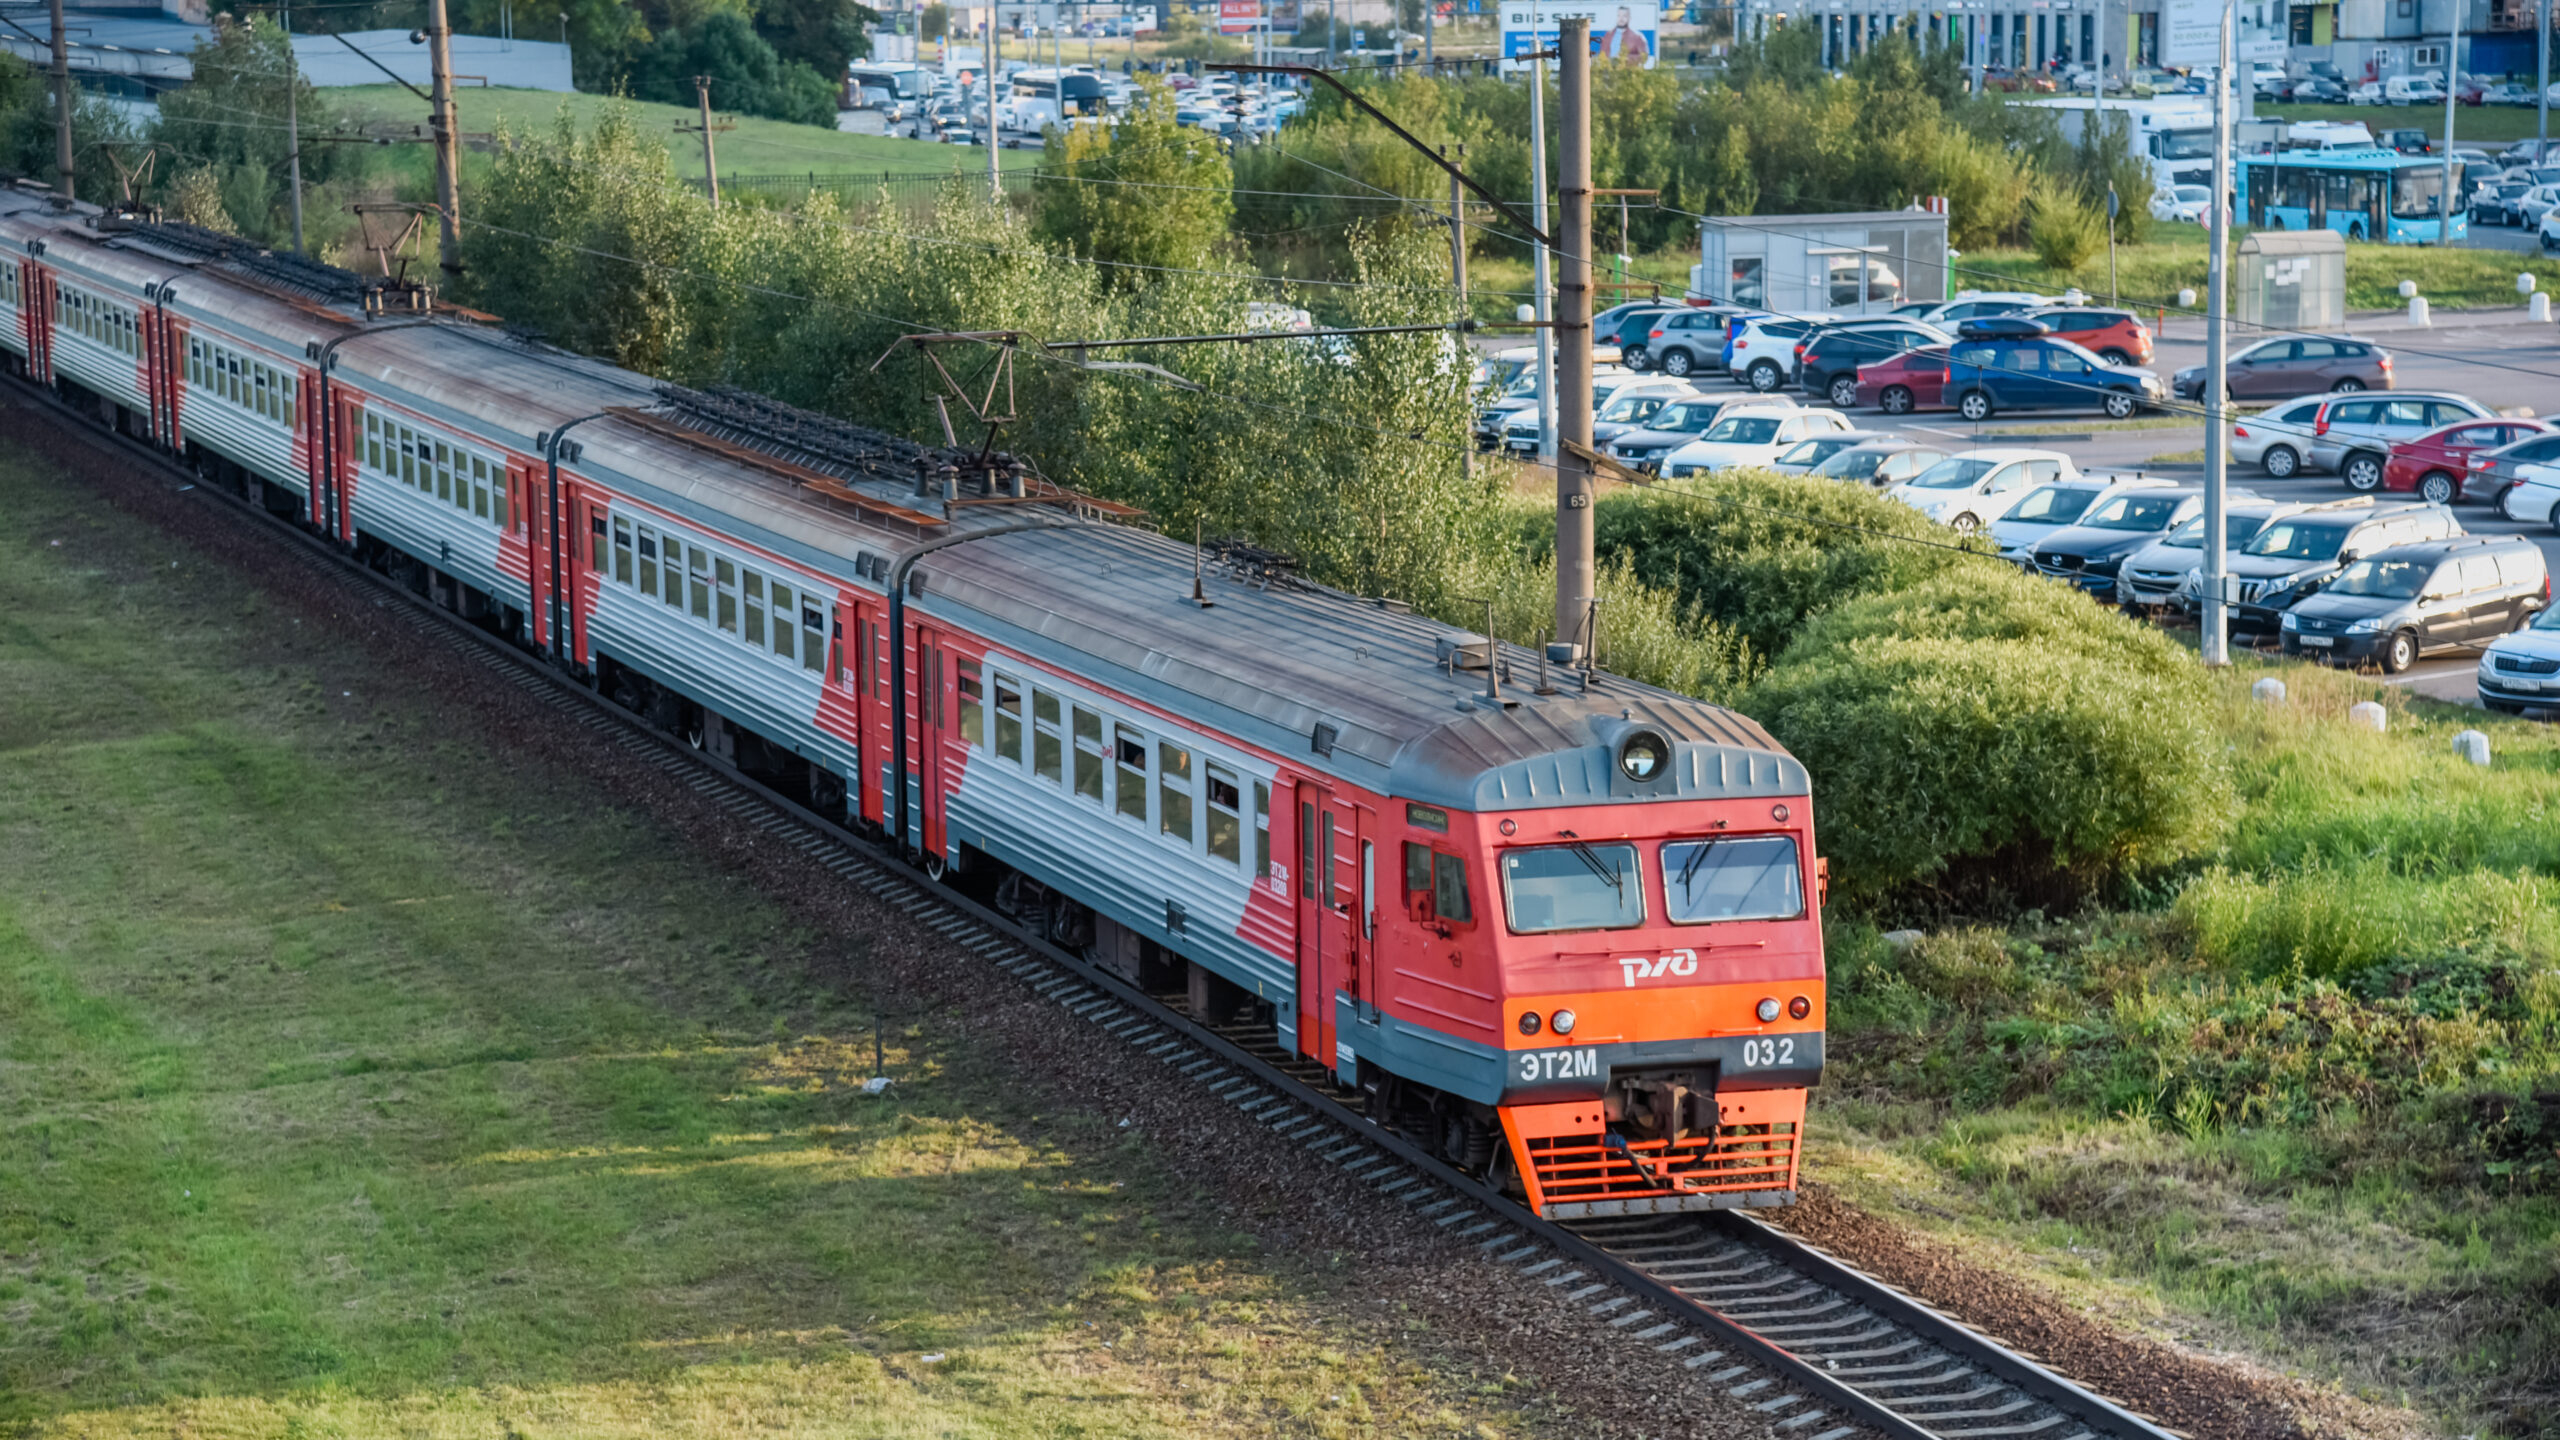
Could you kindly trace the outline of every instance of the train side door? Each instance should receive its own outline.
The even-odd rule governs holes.
[[[883,814],[882,781],[885,771],[880,759],[888,750],[888,712],[885,702],[888,668],[885,646],[885,623],[879,604],[867,598],[858,598],[845,605],[849,633],[845,647],[852,667],[848,679],[852,691],[858,761],[851,807],[855,815],[878,820]]]
[[[1363,803],[1344,807],[1344,817],[1353,840],[1337,858],[1336,889],[1351,955],[1351,989],[1357,999],[1362,1019],[1373,1020],[1384,994],[1377,965],[1377,899],[1381,864],[1377,852],[1378,823],[1375,811]]]
[[[1297,842],[1295,895],[1300,1028],[1304,1049],[1329,1067],[1340,1068],[1336,1019],[1336,992],[1359,998],[1352,911],[1356,903],[1357,829],[1352,810],[1316,781],[1301,780],[1295,785]],[[1354,878],[1355,889],[1345,893],[1341,881],[1347,872]]]
[[[959,720],[954,693],[963,659],[949,647],[944,633],[924,626],[917,627],[913,733],[920,737],[916,749],[917,844],[928,859],[946,854],[945,787],[954,773],[948,749],[956,737]]]

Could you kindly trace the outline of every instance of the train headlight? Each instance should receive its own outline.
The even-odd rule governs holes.
[[[1758,1002],[1755,1011],[1758,1019],[1765,1024],[1778,1020],[1781,1011],[1780,1002],[1774,998],[1764,998]]]
[[[1671,758],[1671,746],[1667,739],[1657,731],[1646,729],[1632,732],[1619,745],[1617,762],[1623,774],[1631,781],[1645,783],[1656,779],[1668,769]]]
[[[1559,1009],[1550,1017],[1550,1027],[1557,1036],[1566,1036],[1571,1034],[1576,1021],[1575,1013],[1569,1009]]]
[[[1518,1030],[1524,1035],[1537,1035],[1541,1028],[1541,1019],[1537,1011],[1522,1012],[1518,1022]]]
[[[1809,998],[1804,996],[1792,997],[1788,1004],[1787,1009],[1790,1016],[1798,1020],[1808,1019],[1811,1007]]]

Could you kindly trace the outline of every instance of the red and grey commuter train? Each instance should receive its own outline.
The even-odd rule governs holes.
[[[1745,716],[1597,671],[1532,686],[1529,654],[1489,647],[1512,684],[1487,684],[1484,638],[1261,568],[1214,565],[1195,593],[1199,554],[1105,505],[983,456],[923,446],[744,395],[683,392],[462,315],[404,313],[381,283],[201,231],[0,190],[0,363],[562,665],[738,765],[910,846],[930,871],[1044,923],[1050,935],[1240,1025],[1256,1023],[1369,1098],[1373,1114],[1561,1217],[1787,1203],[1794,1195],[1807,1093],[1822,1071],[1825,1016],[1818,866],[1805,769]]]

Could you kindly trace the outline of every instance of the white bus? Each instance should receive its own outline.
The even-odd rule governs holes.
[[[1104,84],[1098,75],[1087,70],[1024,69],[1011,75],[1011,124],[1018,129],[1035,132],[1076,119],[1100,120],[1110,113]]]
[[[848,109],[876,108],[885,111],[891,121],[903,119],[914,112],[927,84],[924,67],[915,63],[901,62],[882,63],[859,62],[849,67],[845,95]]]

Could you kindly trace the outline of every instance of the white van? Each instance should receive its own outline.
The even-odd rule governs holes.
[[[2446,93],[2437,79],[2427,76],[2392,76],[2385,81],[2382,96],[2384,103],[2394,105],[2442,103]]]

